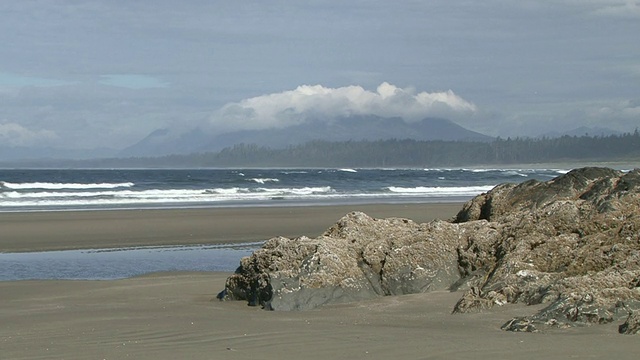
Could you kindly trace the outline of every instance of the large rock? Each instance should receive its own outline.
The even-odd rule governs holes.
[[[396,295],[445,289],[465,291],[454,309],[455,313],[475,311],[509,303],[549,304],[537,314],[512,319],[502,328],[515,331],[537,331],[544,328],[613,322],[627,318],[629,313],[640,308],[640,169],[625,173],[603,168],[586,168],[575,170],[547,182],[531,181],[519,184],[504,184],[469,201],[452,221],[436,221],[420,225],[405,219],[374,219],[362,213],[355,212],[347,215],[317,239],[302,238],[290,239],[280,237],[269,240],[251,256],[243,259],[236,273],[227,280],[226,298],[247,300],[252,304],[275,310],[309,309],[322,304],[360,300],[382,295]]]
[[[249,257],[243,258],[237,272],[227,280],[226,298],[248,300],[251,305],[260,305],[272,310],[304,310],[328,303],[355,301],[385,295],[399,295],[447,288],[459,278],[455,248],[458,243],[456,224],[440,221],[424,224],[417,224],[410,220],[394,218],[386,219],[374,219],[361,212],[354,212],[345,216],[321,236],[315,239],[304,237],[293,239],[278,237],[271,239]],[[431,234],[440,234],[437,238]]]
[[[462,277],[467,279],[473,291],[467,291],[455,307],[453,312],[465,312],[479,310],[496,304],[520,302],[531,305],[545,303],[549,305],[536,314],[511,320],[503,328],[507,330],[532,331],[551,326],[558,327],[613,322],[627,316],[630,310],[639,308],[640,301],[640,171],[636,170],[625,174],[609,169],[585,168],[576,170],[548,182],[529,181],[519,185],[505,184],[468,202],[453,221],[460,223],[488,220],[500,234],[497,241],[483,237],[474,237],[471,242],[462,243],[458,251]],[[487,274],[483,277],[470,277],[475,272]]]

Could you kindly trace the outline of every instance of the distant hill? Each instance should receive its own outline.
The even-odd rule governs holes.
[[[370,167],[422,167],[513,166],[520,164],[544,164],[558,163],[561,168],[579,163],[617,163],[625,169],[634,168],[640,159],[640,132],[606,136],[589,136],[549,138],[534,138],[520,137],[503,139],[499,138],[489,141],[424,141],[408,139],[331,141],[317,140],[284,148],[273,148],[251,144],[237,144],[217,152],[207,152],[146,157],[142,156],[119,157],[84,160],[54,160],[48,159],[6,163],[0,162],[0,167],[49,168],[207,168],[234,167],[331,167],[335,168]],[[158,132],[158,139],[169,132]]]
[[[329,120],[323,119],[311,120],[299,125],[278,129],[236,131],[219,135],[213,136],[200,129],[196,129],[186,132],[178,133],[165,129],[156,130],[137,143],[123,150],[119,156],[159,156],[173,154],[185,154],[197,152],[215,152],[239,143],[260,145],[276,149],[306,143],[313,140],[336,141],[346,141],[402,139],[409,139],[427,141],[434,140],[457,141],[479,141],[484,142],[493,141],[492,137],[469,130],[447,119],[433,118],[426,118],[418,122],[408,123],[399,118],[386,118],[375,116],[353,116]]]

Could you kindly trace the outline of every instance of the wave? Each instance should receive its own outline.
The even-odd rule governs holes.
[[[395,194],[401,195],[401,194],[414,196],[418,195],[427,196],[473,196],[489,191],[495,187],[495,185],[488,185],[484,186],[451,187],[393,187],[395,186],[388,187],[388,190]]]
[[[334,191],[330,186],[326,186],[324,187],[304,187],[300,188],[288,189],[288,192],[294,195],[316,195],[320,194],[333,193]]]
[[[437,198],[449,198],[454,199],[469,198],[490,190],[497,184],[506,181],[517,183],[529,179],[544,180],[565,171],[560,168],[552,169],[454,169],[432,168],[400,169],[330,168],[326,169],[261,169],[141,171],[95,172],[80,170],[56,173],[53,177],[49,172],[37,172],[26,174],[8,172],[0,175],[0,212],[35,209],[89,209],[162,207],[241,206],[250,205],[271,206],[285,203],[322,204],[326,203],[430,201]]]
[[[276,178],[251,178],[253,179],[248,179],[248,181],[252,181],[260,184],[264,184],[268,182],[279,182],[280,180]]]
[[[25,193],[16,191],[0,193],[0,207],[66,206],[102,206],[132,204],[189,203],[215,203],[233,201],[260,201],[278,198],[298,199],[318,197],[335,192],[330,186],[324,187],[274,188],[242,188],[238,187],[230,188],[198,189],[153,189],[136,191],[132,190],[108,191],[101,191],[29,192]]]
[[[492,168],[488,168],[486,169],[462,169],[460,170],[465,171],[473,173],[487,173],[494,172],[502,175],[513,176],[521,176],[525,177],[529,175],[523,174],[523,172],[529,172],[534,170],[524,169],[504,169]]]
[[[0,194],[0,209],[43,208],[51,207],[74,208],[80,209],[93,207],[106,208],[114,207],[183,206],[194,206],[233,203],[251,203],[277,200],[300,201],[345,201],[360,199],[418,198],[441,197],[471,197],[490,190],[494,186],[442,187],[405,187],[393,186],[381,188],[376,191],[337,191],[329,186],[310,187],[256,188],[239,187],[227,188],[195,189],[156,189],[135,191],[131,190],[81,191],[61,191],[27,192],[11,191]]]
[[[281,174],[289,175],[294,174],[306,174],[310,173],[308,171],[300,170],[292,170],[290,171],[281,171]]]
[[[515,176],[528,177],[528,175],[515,170],[507,170],[503,171],[503,173],[508,176]]]
[[[0,188],[3,188],[16,190],[39,189],[48,189],[52,190],[69,189],[109,189],[133,187],[135,184],[131,182],[117,183],[53,183],[43,182],[21,183],[13,183],[0,181]]]
[[[224,195],[253,194],[283,195],[290,194],[298,195],[313,194],[330,193],[334,190],[329,186],[324,187],[313,187],[291,188],[240,188],[236,187],[232,188],[218,188],[205,190],[205,193],[211,194]]]

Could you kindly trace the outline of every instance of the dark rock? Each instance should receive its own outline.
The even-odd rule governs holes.
[[[537,332],[539,331],[531,320],[523,317],[517,317],[512,319],[506,323],[500,328],[503,330],[517,332]]]
[[[637,334],[640,330],[640,313],[636,312],[631,312],[628,316],[625,322],[619,326],[619,333],[623,334],[632,335]]]
[[[216,295],[216,298],[221,301],[223,301],[227,296],[227,290],[225,289],[221,291]]]

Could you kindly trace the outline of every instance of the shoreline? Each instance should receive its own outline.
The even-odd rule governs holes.
[[[3,234],[0,240],[0,252],[24,252],[88,249],[122,248],[140,246],[197,245],[225,244],[264,241],[276,236],[283,236],[292,238],[300,236],[317,237],[348,212],[361,211],[377,218],[398,217],[407,218],[419,223],[430,221],[437,218],[445,220],[451,218],[461,209],[464,202],[436,203],[364,204],[313,206],[250,207],[122,210],[67,211],[11,212],[0,213],[0,224]]]

